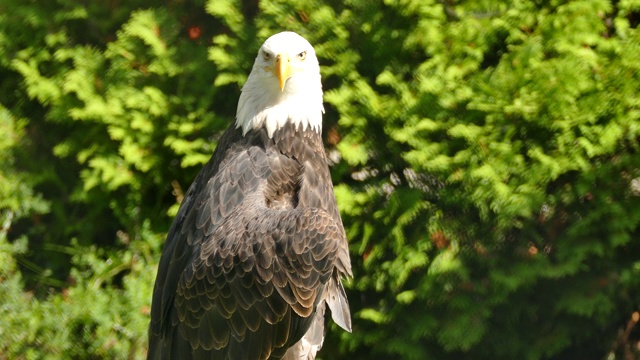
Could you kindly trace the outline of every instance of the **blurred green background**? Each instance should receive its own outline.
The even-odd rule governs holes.
[[[213,151],[220,134],[233,120],[240,91],[262,41],[275,32],[293,29],[315,45],[322,67],[326,111],[324,133],[337,197],[349,239],[355,277],[347,285],[354,323],[352,335],[330,326],[321,359],[640,359],[640,69],[640,0],[595,0],[477,1],[431,0],[340,1],[176,0],[163,1],[1,0],[0,13],[0,359],[141,359],[145,357],[151,292],[164,237],[184,192]]]

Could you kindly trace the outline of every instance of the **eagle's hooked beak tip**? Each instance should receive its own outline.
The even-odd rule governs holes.
[[[291,60],[288,54],[278,54],[276,57],[276,64],[275,68],[276,76],[278,78],[281,91],[283,93],[286,82],[292,75]]]

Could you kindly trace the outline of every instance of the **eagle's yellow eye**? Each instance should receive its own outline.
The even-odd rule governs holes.
[[[297,58],[300,60],[305,60],[307,52],[305,51],[302,52],[298,54],[297,53]]]
[[[263,56],[263,58],[266,62],[267,61],[271,58],[271,54],[265,51],[262,52]]]

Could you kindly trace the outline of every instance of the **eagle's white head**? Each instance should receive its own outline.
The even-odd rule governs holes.
[[[242,127],[244,135],[250,130],[265,127],[270,137],[287,122],[295,124],[298,128],[305,129],[310,128],[318,132],[322,130],[322,115],[324,111],[322,100],[322,90],[319,63],[313,48],[307,40],[293,32],[281,32],[268,38],[261,47],[256,58],[251,72],[246,83],[242,89],[238,105],[236,117],[236,128]]]

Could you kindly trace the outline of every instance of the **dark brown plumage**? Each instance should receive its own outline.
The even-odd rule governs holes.
[[[319,129],[288,121],[276,127],[272,133],[264,126],[255,126],[243,134],[244,127],[232,125],[222,137],[213,155],[189,188],[168,234],[159,267],[153,296],[150,331],[149,359],[274,359],[313,358],[318,348],[322,345],[325,304],[330,307],[334,320],[346,330],[351,331],[349,310],[340,278],[352,275],[346,238],[337,207],[326,157]]]

